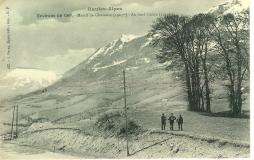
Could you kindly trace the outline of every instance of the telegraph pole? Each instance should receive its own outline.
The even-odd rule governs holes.
[[[126,126],[124,127],[126,127],[125,131],[127,132],[125,132],[126,138],[126,142],[127,152],[127,156],[129,156],[129,152],[128,139],[128,123],[127,112],[126,97],[126,83],[125,74],[125,70],[123,70],[123,75],[124,89],[124,104],[125,116]]]
[[[16,138],[18,138],[18,105],[16,105]]]
[[[14,104],[13,115],[12,119],[12,123],[11,126],[12,124],[11,131],[11,139],[13,139],[13,127],[14,123],[15,111],[15,106]]]

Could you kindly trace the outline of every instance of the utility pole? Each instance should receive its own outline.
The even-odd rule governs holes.
[[[18,105],[16,105],[16,138],[18,138]]]
[[[126,131],[125,129],[126,133],[125,131],[126,137],[126,142],[127,152],[127,156],[129,156],[129,152],[128,139],[128,123],[127,112],[126,97],[126,83],[125,74],[125,70],[123,70],[123,74],[124,86],[124,105],[125,113],[126,127]]]
[[[12,124],[11,131],[11,139],[13,139],[13,124],[14,126],[13,122],[14,124],[15,111],[15,106],[14,104],[13,115],[12,119],[12,123],[11,126]]]

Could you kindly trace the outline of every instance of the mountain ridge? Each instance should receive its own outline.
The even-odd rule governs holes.
[[[216,14],[217,15],[221,15],[231,13],[239,13],[246,10],[249,10],[249,1],[247,0],[229,0],[225,2],[208,10],[208,13]]]

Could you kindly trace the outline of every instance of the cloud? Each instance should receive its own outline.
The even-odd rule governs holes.
[[[137,4],[139,6],[136,11],[145,7],[152,9],[155,6],[159,11],[163,10],[167,8],[166,10],[176,11],[183,14],[190,14],[207,11],[209,8],[225,1],[226,0],[187,0],[189,1],[183,0],[74,0],[76,1],[68,0],[45,0],[41,1],[33,0],[27,0],[23,1],[17,0],[9,0],[4,3],[12,8],[17,10],[25,18],[22,20],[22,24],[29,24],[38,21],[36,15],[39,13],[49,13],[53,14],[58,13],[71,13],[76,10],[80,10],[84,9],[88,7],[98,7],[113,6],[122,7],[127,10],[127,8],[133,4]],[[69,18],[63,18],[57,20],[64,22],[69,22]]]
[[[82,62],[88,58],[91,54],[95,52],[95,49],[93,48],[84,48],[86,49],[76,50],[68,50],[68,53],[67,53],[63,55],[56,55],[48,57],[45,58],[46,63],[44,64],[51,64],[51,69],[56,70],[59,72],[63,73],[68,70],[74,67],[78,64]]]
[[[56,72],[61,74],[77,65],[78,64],[87,59],[91,54],[95,52],[95,49],[93,48],[83,48],[85,49],[77,50],[69,50],[65,53],[51,56],[47,56],[35,55],[32,56],[28,53],[23,52],[21,56],[24,58],[19,58],[15,60],[16,67],[36,68],[41,68],[49,70],[53,70]]]

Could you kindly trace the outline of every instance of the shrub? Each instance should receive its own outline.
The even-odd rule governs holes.
[[[100,132],[103,132],[103,135],[109,135],[120,136],[120,137],[125,135],[126,131],[126,127],[124,115],[122,114],[118,111],[110,111],[100,115],[97,119],[97,120],[95,124],[97,128]],[[134,120],[129,119],[128,122],[128,133],[131,134],[135,134],[135,135],[139,134],[142,130],[141,126],[137,124]]]
[[[136,123],[135,121],[131,120],[129,120],[128,123],[127,128],[128,126],[128,133],[131,134],[138,134],[141,130],[141,126]],[[120,130],[118,134],[121,135],[125,134],[126,132],[126,126],[125,122],[123,123],[122,124],[120,128]]]

